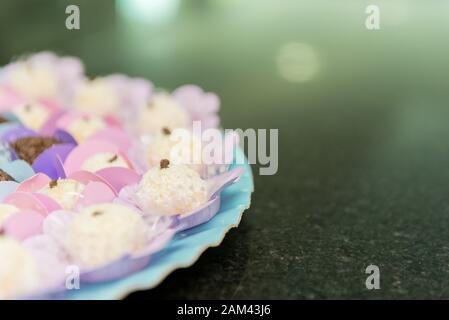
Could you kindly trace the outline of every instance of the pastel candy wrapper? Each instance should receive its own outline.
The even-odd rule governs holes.
[[[28,210],[26,211],[21,211],[13,214],[8,218],[6,220],[3,225],[3,229],[6,235],[21,241],[38,234],[42,233],[42,226],[44,219],[44,215],[34,211]]]

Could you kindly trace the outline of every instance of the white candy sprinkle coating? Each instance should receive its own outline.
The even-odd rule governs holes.
[[[15,213],[19,211],[19,209],[18,208],[14,206],[9,204],[5,204],[1,203],[0,206],[0,229],[2,225],[5,222],[8,217]]]
[[[171,215],[187,213],[197,208],[206,202],[208,194],[206,181],[202,180],[196,171],[184,165],[169,165],[169,167],[162,169],[159,167],[154,167],[147,171],[139,183],[136,194],[140,202],[144,208],[151,212],[164,215]]]
[[[22,93],[31,99],[36,99],[43,96],[48,97],[54,96],[57,92],[58,82],[55,74],[47,68],[25,62],[17,62],[14,70],[10,76],[10,84],[12,88]]]
[[[119,167],[128,168],[128,165],[125,159],[119,155],[109,152],[100,152],[90,157],[83,162],[81,169],[91,172],[95,172],[102,169],[112,167]]]
[[[78,143],[82,143],[89,137],[100,130],[106,128],[105,122],[99,117],[95,117],[91,116],[91,117],[77,119],[71,122],[67,128],[67,130],[75,139]]]
[[[150,105],[143,107],[139,113],[138,118],[138,125],[141,133],[154,134],[159,134],[164,127],[171,129],[188,127],[191,121],[189,114],[182,108],[171,98],[168,95],[160,94],[154,97]]]
[[[199,172],[201,168],[202,159],[201,148],[201,141],[193,135],[184,129],[185,134],[181,135],[172,134],[168,135],[164,134],[157,135],[147,146],[146,155],[147,162],[149,167],[159,166],[160,161],[163,159],[168,159],[173,164],[181,164],[186,165]]]
[[[29,128],[37,131],[43,126],[48,119],[50,115],[50,113],[47,108],[37,103],[26,103],[28,104],[23,104],[12,109],[13,113],[18,117],[22,124]]]
[[[100,266],[106,264],[127,254],[132,254],[145,246],[147,237],[146,224],[140,215],[134,211],[126,207],[115,204],[98,204],[86,208],[74,217],[69,226],[65,244],[67,250],[74,262],[79,264],[84,267],[91,268]]]
[[[0,237],[0,299],[4,299],[13,298],[28,294],[37,289],[39,285],[39,274],[37,265],[32,256],[24,247],[14,240],[4,237]]]
[[[38,192],[48,196],[58,203],[63,209],[68,210],[74,209],[78,200],[82,197],[82,194],[85,188],[85,185],[78,181],[71,179],[59,179],[53,187],[49,185],[46,186],[40,190]]]
[[[104,78],[99,77],[92,80],[86,80],[80,87],[76,93],[74,103],[74,108],[80,111],[102,116],[108,114],[113,114],[118,111],[119,103],[119,98],[114,87]]]

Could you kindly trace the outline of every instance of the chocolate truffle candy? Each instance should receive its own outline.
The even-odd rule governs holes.
[[[31,164],[32,164],[37,157],[44,151],[54,145],[62,142],[52,137],[38,137],[30,136],[28,137],[20,138],[11,144],[11,148],[15,151],[19,159],[21,159]]]
[[[10,120],[2,116],[0,116],[0,124],[6,123],[10,122]]]
[[[1,169],[0,170],[0,181],[14,181],[16,180],[12,177],[6,172]]]

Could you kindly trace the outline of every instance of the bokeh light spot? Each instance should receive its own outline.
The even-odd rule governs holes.
[[[318,73],[320,64],[317,52],[311,45],[305,43],[295,42],[290,42],[285,44],[280,48],[276,58],[276,63],[279,75],[285,80],[293,82],[307,82],[313,79],[316,75]]]

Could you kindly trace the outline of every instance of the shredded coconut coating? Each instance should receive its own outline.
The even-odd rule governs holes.
[[[202,154],[201,141],[185,129],[182,134],[176,135],[177,134],[166,135],[162,134],[158,135],[148,144],[146,152],[146,157],[149,167],[158,166],[162,159],[168,159],[173,164],[181,164],[186,165],[199,172],[202,162]]]
[[[112,167],[120,167],[129,168],[128,164],[124,158],[116,154],[109,152],[100,152],[90,157],[83,162],[81,169],[91,172],[95,172],[102,169]]]
[[[19,211],[18,208],[12,205],[0,203],[0,229],[6,220],[9,217],[13,214]]]
[[[7,299],[14,298],[29,294],[33,291],[38,289],[39,285],[39,274],[38,267],[32,255],[19,243],[14,240],[0,236],[0,299]]]
[[[19,209],[18,208],[14,206],[9,204],[5,204],[1,203],[0,206],[0,229],[2,225],[5,222],[8,217],[15,213],[19,211]]]
[[[129,208],[115,204],[98,204],[86,208],[76,215],[69,226],[65,244],[67,250],[73,261],[83,267],[91,268],[98,267],[113,261],[127,254],[132,254],[145,246],[146,242],[147,229],[145,222],[139,214]]]
[[[106,128],[106,124],[101,118],[97,117],[83,117],[85,118],[80,118],[73,121],[68,125],[67,131],[75,138],[78,143],[82,143],[89,137],[100,130]]]
[[[168,95],[160,94],[156,96],[148,106],[143,107],[139,113],[138,118],[138,125],[141,133],[152,134],[158,134],[164,128],[174,129],[187,127],[192,123],[189,114],[172,99]]]
[[[75,96],[74,106],[76,110],[102,116],[102,115],[111,114],[118,112],[119,105],[120,101],[114,87],[104,78],[99,77],[92,80],[86,80],[79,88]]]
[[[16,107],[12,110],[14,114],[18,117],[21,123],[25,126],[31,129],[38,131],[45,123],[48,119],[50,115],[49,110],[43,106],[37,103],[27,103]]]
[[[34,99],[41,97],[53,97],[57,92],[58,82],[55,74],[47,68],[24,62],[18,62],[10,77],[10,84],[12,88],[24,94],[29,98]]]
[[[140,181],[136,194],[142,206],[149,211],[157,214],[166,215],[173,215],[187,213],[197,208],[206,202],[208,194],[206,181],[201,179],[200,175],[194,170],[184,165],[171,165],[166,168],[154,167],[147,171]]]
[[[75,208],[78,200],[82,197],[82,194],[85,188],[85,185],[78,181],[71,179],[60,179],[50,183],[50,184],[39,190],[39,193],[46,195],[51,198],[59,204],[62,208],[66,210],[70,210]]]

